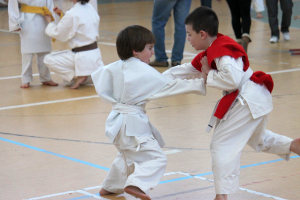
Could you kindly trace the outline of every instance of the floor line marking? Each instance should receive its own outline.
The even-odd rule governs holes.
[[[4,138],[0,137],[0,140],[14,144],[31,149],[42,152],[56,156],[58,156],[58,157],[73,161],[90,166],[101,169],[107,171],[109,171],[109,168],[95,164],[88,162],[84,161],[74,158],[62,155],[63,154],[60,154],[52,152],[42,149],[36,147],[21,143]]]
[[[81,97],[65,99],[50,101],[34,103],[28,104],[18,105],[14,106],[0,107],[0,110],[5,110],[19,108],[34,106],[39,105],[43,105],[47,104],[56,103],[64,102],[78,100],[94,98],[96,98],[99,96],[97,95],[93,95],[89,96]],[[268,74],[272,74],[285,73],[289,72],[300,71],[300,68],[295,68],[297,69],[282,70],[280,71],[266,72]]]
[[[100,96],[96,95],[92,95],[90,96],[86,96],[82,97],[72,98],[57,100],[49,101],[34,103],[19,105],[3,107],[0,107],[0,110],[5,110],[19,108],[34,106],[40,105],[44,105],[48,104],[57,103],[73,101],[87,99],[96,98]]]
[[[104,199],[99,196],[101,195],[98,196],[91,193],[87,192],[83,190],[76,190],[76,192],[80,193],[93,197],[97,199]]]
[[[21,78],[21,75],[16,76],[4,77],[0,77],[0,80],[12,79],[17,78]],[[39,76],[39,74],[32,74],[32,76]],[[50,74],[56,74],[54,72],[50,72]]]
[[[14,141],[4,138],[0,137],[0,140],[14,144],[25,147],[42,152],[46,153],[63,158],[83,164],[105,170],[105,171],[109,171],[109,168],[108,168],[98,165],[84,161],[66,156],[52,152],[42,149],[28,145]],[[164,176],[170,175],[178,173],[186,176],[187,177],[183,177],[162,181],[158,184],[162,184],[167,183],[194,178],[199,177],[199,179],[212,181],[209,179],[202,177],[203,176],[212,174],[214,173],[210,172],[195,175],[191,175],[187,173],[177,172],[172,172],[164,174]],[[275,159],[277,160],[267,161],[243,166],[239,167],[242,169],[255,166],[281,161],[284,159]],[[30,198],[30,200],[45,198],[53,196],[61,195],[69,193],[72,193],[72,191],[68,191],[68,192],[59,193],[50,195],[47,195],[42,197],[38,197]],[[255,191],[250,190],[243,188],[241,189],[248,192],[254,193]],[[96,187],[92,187],[84,189],[85,190],[97,188],[102,187],[100,186],[94,186]],[[291,156],[290,159],[296,158],[300,157],[300,156],[296,155],[297,156]],[[286,199],[279,198],[278,196],[277,200],[284,200]],[[260,195],[264,193],[255,192]],[[270,197],[275,198],[271,195],[267,197]]]

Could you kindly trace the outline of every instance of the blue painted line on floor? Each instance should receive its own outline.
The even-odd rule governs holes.
[[[0,137],[0,140],[11,143],[21,146],[25,147],[38,151],[50,154],[56,156],[73,161],[90,166],[101,169],[107,171],[109,171],[109,168],[108,168],[98,165],[88,162],[84,161],[74,158],[66,156],[52,152],[42,149],[28,145],[21,143],[17,142],[7,139]]]
[[[90,166],[105,170],[105,171],[109,171],[109,168],[108,168],[98,165],[84,161],[66,156],[52,152],[42,149],[28,145],[14,141],[4,138],[0,137],[0,140],[14,144],[32,149],[38,151],[46,153],[63,158],[73,161]],[[211,172],[206,172],[208,173],[204,173],[191,176],[182,177],[168,180],[162,181],[159,184],[169,183],[188,179],[193,178],[196,176],[204,176],[214,174]],[[242,169],[256,166],[283,161],[283,159],[277,159],[275,160],[267,161],[253,164],[242,166],[239,168]],[[92,197],[90,196],[83,196],[81,197],[80,197],[69,199],[70,200],[77,200]],[[300,156],[296,155],[297,156],[291,156],[290,159],[299,158]]]

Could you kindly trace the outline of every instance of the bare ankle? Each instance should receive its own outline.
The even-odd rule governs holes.
[[[136,197],[137,198],[141,199],[142,200],[150,200],[152,199],[139,188],[134,186],[126,186],[128,187],[124,188],[124,191],[129,194]]]
[[[227,194],[217,194],[215,200],[227,200]]]
[[[106,190],[102,188],[101,189],[99,192],[100,195],[106,195],[113,194],[113,193]]]

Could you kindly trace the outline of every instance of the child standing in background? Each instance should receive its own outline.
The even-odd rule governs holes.
[[[31,6],[38,7],[47,7],[49,11],[53,10],[53,0],[9,0],[8,4],[9,24],[9,31],[19,31],[21,42],[22,64],[22,72],[21,77],[22,81],[21,88],[28,88],[33,80],[32,75],[32,60],[35,53],[37,57],[37,62],[40,80],[44,85],[57,86],[58,84],[52,81],[49,69],[46,66],[43,61],[45,56],[52,50],[51,45],[51,39],[45,33],[45,29],[47,24],[44,18],[41,14],[34,13],[30,13],[26,11],[21,11],[25,6],[30,8]],[[22,4],[20,11],[19,9],[19,4]]]

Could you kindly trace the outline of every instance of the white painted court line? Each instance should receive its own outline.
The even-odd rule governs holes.
[[[85,195],[87,195],[93,197],[97,199],[104,199],[99,196],[93,194],[85,191],[83,190],[76,190],[76,192],[81,193]]]
[[[17,78],[21,78],[21,75],[17,76],[13,76],[7,77],[0,77],[0,80],[11,79]],[[32,74],[32,76],[39,76],[39,74]],[[54,72],[50,72],[50,74],[56,74]]]
[[[66,102],[79,100],[95,98],[100,97],[97,95],[93,95],[91,96],[79,97],[75,98],[71,98],[58,100],[50,101],[41,102],[28,104],[18,105],[14,106],[0,107],[0,110],[7,110],[9,109],[20,108],[33,106],[42,105],[55,103]]]
[[[82,189],[78,190],[64,192],[53,194],[37,197],[32,198],[28,199],[25,200],[33,200],[44,199],[46,198],[58,196],[72,193],[76,193],[76,192],[91,196],[93,197],[96,196],[95,199],[97,196],[99,200],[99,196],[86,192],[88,190],[99,188],[101,188],[101,184],[100,186],[96,186]]]
[[[246,191],[246,192],[261,196],[271,198],[278,200],[288,200],[286,199],[275,196],[259,192],[251,190],[244,188],[239,187],[239,190]],[[206,178],[199,176],[194,176],[194,178],[203,180],[205,181],[214,182],[214,180]],[[181,174],[185,176],[193,176],[191,175],[186,173],[178,172],[176,173]]]
[[[270,72],[265,72],[268,74],[274,74],[285,73],[289,72],[300,71],[300,68],[298,68],[294,69],[285,70]]]
[[[41,102],[28,104],[18,105],[14,106],[0,107],[0,110],[5,110],[19,108],[34,106],[39,105],[43,105],[47,104],[56,103],[72,101],[85,99],[96,98],[99,96],[97,95],[91,95],[93,96],[89,96],[74,98],[64,99],[51,101]],[[280,70],[282,71],[267,72],[267,74],[273,74],[284,73],[296,71],[300,71],[300,68],[296,68],[298,69]]]
[[[68,192],[64,192],[53,194],[47,195],[39,197],[29,198],[31,199],[24,199],[27,200],[35,200],[47,198],[52,197],[63,195],[73,193],[76,191],[66,191]]]
[[[165,154],[172,154],[181,152],[183,151],[176,149],[172,149],[174,150],[164,151]]]

